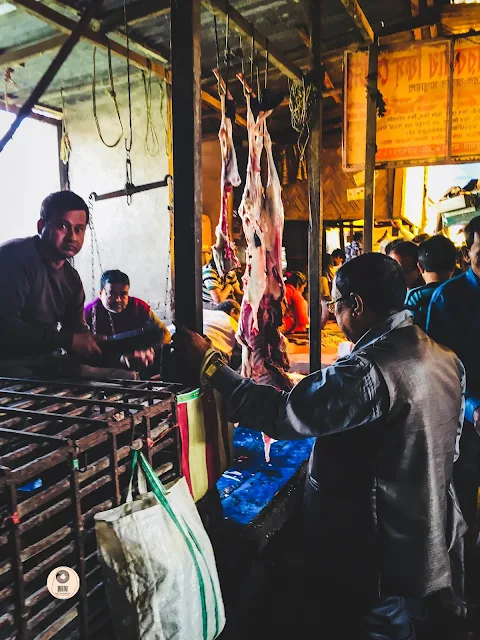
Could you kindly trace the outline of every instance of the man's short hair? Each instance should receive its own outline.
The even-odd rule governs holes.
[[[453,242],[444,236],[437,235],[421,243],[418,252],[418,263],[424,271],[437,273],[446,272],[453,272],[456,264],[456,248]]]
[[[341,294],[342,298],[347,298],[354,293],[359,295],[370,310],[379,317],[384,317],[394,312],[403,310],[407,288],[405,275],[401,266],[393,259],[385,255],[377,253],[367,253],[353,259],[344,264],[337,272],[335,280],[336,287]]]
[[[403,242],[404,241],[400,238],[396,238],[387,244],[385,248],[385,254],[388,255],[393,251],[396,246]]]
[[[40,212],[40,219],[46,222],[48,222],[56,219],[69,211],[85,211],[87,224],[89,223],[89,211],[88,206],[83,199],[72,191],[60,191],[49,194],[42,202]]]
[[[215,308],[215,310],[222,311],[229,315],[230,315],[232,310],[234,309],[239,313],[241,308],[239,303],[235,300],[229,299],[218,304]]]
[[[332,259],[339,257],[345,260],[346,256],[345,257],[345,252],[338,248],[338,249],[333,250],[331,255]]]
[[[105,288],[106,284],[115,284],[130,285],[130,281],[128,275],[123,272],[119,270],[106,270],[102,275],[100,281],[100,289],[101,291]]]
[[[392,248],[394,249],[390,249],[389,254],[393,252],[397,254],[401,258],[410,258],[416,266],[418,259],[418,246],[414,243],[410,241],[401,241]]]
[[[466,226],[464,231],[466,242],[467,248],[470,249],[474,243],[475,239],[474,237],[476,233],[480,235],[480,216],[477,216],[470,221]]]
[[[359,231],[353,233],[353,241],[360,242],[363,240],[363,232]]]
[[[425,233],[421,233],[412,238],[412,242],[413,242],[418,245],[419,245],[421,244],[432,237],[429,234]]]

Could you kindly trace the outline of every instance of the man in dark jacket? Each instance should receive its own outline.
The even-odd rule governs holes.
[[[404,272],[394,260],[379,254],[365,254],[345,264],[336,274],[332,305],[338,324],[347,338],[356,344],[351,354],[325,369],[309,375],[288,394],[241,377],[227,368],[202,337],[186,331],[177,335],[177,354],[199,370],[203,384],[208,382],[226,397],[231,419],[276,439],[317,438],[310,460],[304,503],[308,550],[307,563],[312,574],[309,584],[322,628],[329,628],[332,639],[375,638],[402,640],[415,638],[403,598],[420,599],[451,588],[451,572],[448,552],[453,540],[446,527],[447,514],[457,513],[448,494],[463,416],[464,368],[454,353],[434,343],[414,324],[404,306],[406,287]],[[465,533],[460,517],[459,535]]]

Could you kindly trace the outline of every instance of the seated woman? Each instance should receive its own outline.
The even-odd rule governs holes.
[[[293,272],[286,281],[286,289],[284,303],[283,325],[281,329],[283,333],[287,333],[303,332],[307,331],[309,321],[307,300],[303,297],[303,293],[307,285],[307,277],[301,272]]]
[[[85,319],[93,334],[108,336],[142,328],[149,322],[159,327],[162,337],[161,342],[158,347],[162,344],[169,343],[171,339],[170,333],[164,324],[156,315],[148,304],[140,299],[129,295],[130,283],[128,275],[118,270],[108,270],[101,275],[99,297],[85,307]],[[135,357],[127,358],[123,357],[123,362],[129,368],[135,368]],[[151,351],[149,359],[152,365],[156,354]]]

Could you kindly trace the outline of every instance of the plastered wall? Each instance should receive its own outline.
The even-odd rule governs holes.
[[[162,319],[171,321],[171,278],[169,258],[170,234],[169,191],[166,187],[134,195],[131,206],[127,205],[125,197],[99,202],[94,207],[93,217],[98,243],[99,259],[95,243],[93,247],[94,289],[96,295],[100,273],[100,261],[103,270],[117,268],[127,273],[131,281],[131,294],[147,301]],[[70,163],[70,188],[86,199],[93,190],[99,194],[120,189],[126,184],[124,139],[114,148],[107,148],[99,139],[92,111],[92,98],[66,106],[72,152]],[[131,154],[134,184],[138,185],[162,180],[168,172],[168,159],[165,142],[166,132],[160,113],[160,93],[158,81],[152,82],[152,119],[158,137],[159,147],[158,154],[151,158],[145,151],[147,116],[143,84],[138,84],[132,88],[133,118],[133,145]],[[119,133],[119,126],[111,98],[99,87],[97,100],[99,121],[106,142],[113,142]],[[84,247],[75,260],[75,267],[79,272],[84,284],[87,301],[92,300],[92,250],[91,235],[88,231]],[[118,96],[122,121],[128,133],[127,91],[121,91]],[[166,99],[162,116],[166,122]]]

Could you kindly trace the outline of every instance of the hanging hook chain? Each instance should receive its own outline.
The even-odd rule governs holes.
[[[127,15],[127,7],[126,0],[123,1],[124,16],[124,27],[126,39],[127,59],[127,76],[128,98],[129,126],[129,137],[125,139],[126,165],[126,183],[125,187],[127,192],[127,205],[130,206],[132,201],[132,195],[128,193],[129,186],[133,184],[132,172],[131,153],[133,142],[132,111],[131,88],[130,65],[130,46],[129,29]]]
[[[91,239],[91,273],[92,295],[92,299],[95,298],[96,289],[95,272],[95,253],[96,251],[100,272],[103,273],[103,270],[98,241],[94,224],[94,205],[96,197],[96,193],[91,193],[88,200],[89,216],[89,224]]]
[[[267,37],[266,42],[266,49],[265,66],[265,70],[264,87],[265,91],[267,88],[268,73],[269,53],[269,41]]]

